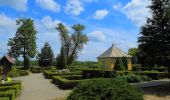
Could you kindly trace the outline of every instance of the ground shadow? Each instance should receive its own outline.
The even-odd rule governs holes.
[[[149,95],[154,95],[159,97],[163,97],[170,96],[170,84],[166,85],[163,85],[151,87],[143,88],[142,89],[144,93],[144,94]]]

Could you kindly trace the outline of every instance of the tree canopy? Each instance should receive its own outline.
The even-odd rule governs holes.
[[[37,32],[34,26],[34,21],[30,18],[19,18],[16,22],[18,26],[16,33],[14,37],[9,39],[8,43],[9,47],[10,45],[9,54],[15,58],[17,58],[21,55],[23,56],[24,62],[24,68],[28,68],[29,66],[29,58],[33,58],[35,56],[36,52],[36,36]]]
[[[138,38],[139,46],[140,55],[143,59],[143,64],[145,64],[147,66],[153,66],[158,63],[158,59],[160,58],[163,60],[169,57],[166,57],[170,55],[170,23],[169,10],[168,10],[170,6],[169,4],[169,0],[151,0],[151,4],[149,7],[151,11],[152,15],[152,17],[147,19],[147,23],[143,26],[141,28],[140,35],[142,35]],[[162,65],[166,66],[165,64]]]
[[[74,32],[69,32],[67,28],[63,25],[65,24],[59,23],[56,29],[58,30],[60,36],[61,44],[61,51],[63,48],[63,52],[65,53],[63,53],[66,60],[66,64],[68,65],[72,64],[74,60],[76,60],[78,56],[78,52],[82,50],[84,46],[88,41],[88,37],[82,32],[85,30],[85,26],[80,24],[76,24],[71,27],[73,31]]]
[[[45,47],[41,48],[41,52],[37,54],[39,55],[37,57],[39,66],[43,67],[47,66],[51,66],[53,64],[53,60],[54,56],[53,51],[50,45],[48,44],[50,43],[45,42],[44,46]]]

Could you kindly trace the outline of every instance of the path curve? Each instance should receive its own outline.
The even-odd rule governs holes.
[[[20,99],[18,100],[53,100],[57,99],[64,98],[72,91],[70,90],[61,90],[56,86],[49,81],[49,80],[44,78],[42,74],[42,73],[40,74],[31,74],[28,76],[20,77],[13,79],[16,80],[21,80],[23,83],[23,89],[21,93]]]

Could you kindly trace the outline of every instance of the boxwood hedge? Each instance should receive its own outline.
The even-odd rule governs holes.
[[[73,89],[72,93],[68,96],[67,100],[144,100],[143,95],[143,94],[140,90],[135,88],[136,87],[131,86],[125,82],[123,81],[110,79],[106,79],[100,78],[102,79],[98,79],[88,80],[83,82],[75,88]]]

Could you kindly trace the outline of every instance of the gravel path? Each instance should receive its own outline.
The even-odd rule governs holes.
[[[18,100],[53,100],[63,98],[67,96],[71,91],[72,90],[60,90],[58,87],[51,83],[50,82],[49,80],[44,78],[42,74],[29,74],[31,75],[27,76],[15,78],[15,80],[21,80],[23,83],[23,89],[21,93],[20,99]]]

